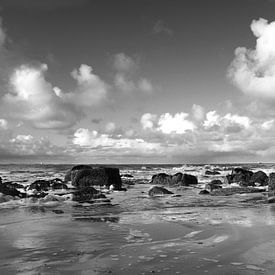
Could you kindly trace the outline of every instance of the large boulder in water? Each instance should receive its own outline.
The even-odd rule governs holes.
[[[269,176],[268,183],[268,196],[269,198],[273,198],[274,200],[275,196],[275,173],[271,173]]]
[[[250,178],[249,182],[255,184],[257,183],[261,185],[262,186],[266,186],[268,183],[268,176],[262,171],[258,171],[254,173],[253,174],[251,178]]]
[[[88,170],[86,165],[81,165],[83,166],[77,166],[77,169],[73,168],[70,173],[71,177],[72,185],[73,185],[79,189],[90,186],[98,186],[96,185],[109,187],[112,185],[114,190],[122,190],[121,185],[122,187],[122,183],[118,168],[103,167],[93,168],[89,166]]]
[[[170,191],[163,187],[155,186],[154,186],[150,188],[148,192],[148,195],[151,196],[156,196],[168,194],[172,194],[174,193]]]
[[[71,170],[67,171],[67,172],[64,179],[65,182],[72,181],[74,177],[78,172],[79,170],[90,169],[94,169],[89,165],[78,165],[74,166]]]
[[[156,185],[171,185],[172,181],[172,179],[171,175],[169,175],[165,173],[158,173],[160,174],[153,175],[150,183]]]
[[[214,190],[222,188],[222,184],[221,180],[212,180],[211,182],[205,185],[205,189],[210,192]]]
[[[235,168],[230,175],[227,175],[226,178],[228,184],[235,183],[244,182],[248,182],[250,181],[252,176],[253,176],[253,172],[245,169],[243,168]]]
[[[183,186],[194,185],[198,184],[198,182],[197,177],[189,174],[184,174],[179,172],[174,175],[173,174],[172,181],[172,185],[178,185]]]

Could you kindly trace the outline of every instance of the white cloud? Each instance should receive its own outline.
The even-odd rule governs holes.
[[[108,86],[97,75],[93,74],[91,67],[82,64],[79,69],[72,72],[72,76],[77,82],[77,87],[74,92],[64,93],[60,88],[56,87],[46,80],[45,75],[48,69],[47,64],[42,64],[36,67],[25,65],[16,68],[10,78],[10,91],[3,97],[3,108],[6,108],[9,115],[15,118],[22,120],[29,121],[35,128],[54,128],[58,129],[73,126],[83,116],[85,109],[98,104],[106,97]]]
[[[115,131],[116,127],[116,124],[113,122],[108,122],[105,127],[105,129],[107,133],[111,133]]]
[[[216,112],[217,111],[209,111],[206,115],[206,119],[203,123],[203,126],[207,129],[208,129],[212,128],[216,126],[220,126],[220,122],[221,118],[220,117]]]
[[[8,123],[7,120],[3,119],[0,119],[0,129],[4,129],[5,131],[8,127]]]
[[[195,120],[200,121],[202,121],[203,120],[205,115],[205,111],[203,107],[199,105],[195,104],[193,104],[192,109],[192,114],[195,119]]]
[[[144,114],[143,114],[140,120],[140,122],[142,126],[143,129],[153,129],[154,125],[155,120],[156,122],[157,116],[155,115],[150,113],[146,113]]]
[[[155,34],[159,34],[162,33],[166,34],[170,36],[172,36],[174,32],[173,31],[173,30],[167,27],[162,20],[158,20],[154,25],[153,27],[153,31]]]
[[[62,128],[71,126],[77,121],[77,117],[73,110],[72,106],[64,103],[56,93],[50,83],[45,78],[45,74],[48,68],[46,64],[42,64],[36,68],[31,66],[23,65],[15,69],[10,79],[10,83],[11,87],[10,92],[5,95],[3,99],[3,108],[7,108],[7,113],[11,116],[19,119],[28,121],[32,123],[34,127],[41,128]]]
[[[236,86],[246,94],[267,98],[275,98],[275,21],[268,23],[268,21],[262,18],[258,20],[253,20],[250,27],[256,39],[256,46],[254,50],[240,47],[235,50],[235,57],[229,68],[228,75]]]
[[[3,30],[2,19],[0,16],[0,46],[1,48],[4,44],[6,40],[6,34],[4,28]]]
[[[116,138],[110,135],[106,134],[100,134],[96,131],[90,131],[84,128],[80,128],[74,133],[73,144],[83,147],[86,147],[92,149],[100,149],[105,150],[103,149],[117,150],[121,150],[122,153],[129,154],[130,152],[137,151],[144,154],[154,151],[160,148],[160,145],[157,143],[153,143],[147,142],[142,139]],[[126,149],[126,151],[122,151]]]
[[[273,126],[274,124],[274,119],[273,119],[271,120],[270,120],[263,122],[261,126],[262,128],[262,129],[266,130],[270,130]]]
[[[66,94],[71,102],[80,106],[89,107],[93,106],[97,104],[106,98],[108,89],[108,85],[103,81],[99,77],[93,73],[93,68],[85,64],[82,64],[77,71],[75,68],[71,73],[72,77],[77,81],[78,86],[75,92]]]
[[[161,115],[158,122],[158,130],[165,134],[169,134],[173,133],[178,134],[182,134],[190,130],[193,131],[196,127],[194,123],[186,119],[189,115],[190,114],[184,113],[176,113],[174,116],[169,113],[164,113],[166,114]]]
[[[116,72],[115,76],[114,77],[114,83],[117,88],[126,93],[130,93],[136,91],[140,91],[149,94],[153,92],[153,86],[151,82],[151,81],[144,77],[139,77],[137,72],[138,72],[139,67],[137,61],[123,53],[119,53],[114,56],[114,68]]]

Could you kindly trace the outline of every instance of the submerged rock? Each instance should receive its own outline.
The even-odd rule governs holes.
[[[199,195],[208,195],[211,193],[209,191],[204,189],[205,190],[201,190],[199,193]]]
[[[93,199],[106,198],[106,196],[99,191],[94,188],[90,186],[88,186],[74,192],[73,195],[73,200],[79,202],[84,202],[89,201]]]
[[[221,180],[212,180],[211,182],[205,185],[205,189],[211,192],[212,191],[216,189],[218,189],[222,188],[222,184]]]
[[[44,180],[36,180],[36,181],[32,183],[29,187],[29,190],[33,190],[34,189],[38,191],[49,191],[50,189],[50,181]]]
[[[249,193],[253,193],[264,192],[265,190],[266,189],[261,189],[250,187],[231,187],[229,188],[223,188],[215,190],[213,190],[210,194],[214,196],[225,196],[237,194]]]
[[[8,182],[7,184],[3,182],[1,183],[0,184],[0,193],[14,197],[25,198],[26,196],[26,194],[19,191],[12,185]]]
[[[220,175],[220,172],[213,170],[215,171],[207,170],[205,171],[205,175]]]
[[[174,193],[170,191],[163,187],[158,186],[154,186],[150,188],[148,192],[148,195],[151,196],[155,196],[169,194],[174,194]]]

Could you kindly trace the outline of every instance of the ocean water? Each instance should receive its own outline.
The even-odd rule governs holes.
[[[81,204],[67,200],[53,201],[22,199],[0,203],[0,274],[150,274],[154,273],[167,274],[275,274],[275,260],[272,256],[275,252],[275,207],[264,200],[264,194],[241,194],[219,197],[198,195],[205,184],[213,179],[221,179],[231,172],[232,168],[242,166],[254,171],[261,170],[268,174],[275,171],[275,164],[226,164],[204,165],[112,165],[119,168],[121,175],[130,174],[134,177],[122,179],[137,183],[133,185],[127,185],[128,190],[124,192],[110,192],[106,194],[108,200],[91,204],[87,203]],[[65,173],[74,165],[0,165],[0,175],[4,181],[12,181],[27,185],[38,179],[64,178]],[[200,184],[195,188],[169,188],[175,195],[150,198],[147,193],[151,186],[149,182],[152,176],[161,172],[172,174],[182,172],[197,176]],[[205,170],[219,170],[220,175],[205,176]]]

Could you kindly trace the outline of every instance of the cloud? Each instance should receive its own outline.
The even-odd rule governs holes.
[[[154,125],[155,120],[156,122],[157,116],[155,115],[150,113],[146,113],[142,115],[140,121],[141,124],[143,129],[153,129]]]
[[[3,119],[0,119],[0,129],[4,129],[4,130],[8,129],[8,124],[7,120]]]
[[[45,74],[48,68],[46,64],[42,64],[38,67],[34,67],[23,65],[15,69],[10,78],[10,91],[3,97],[3,108],[7,109],[7,114],[12,117],[30,122],[35,128],[64,128],[69,127],[76,123],[79,114],[76,115],[71,104],[65,104],[56,93],[54,87],[45,78]]]
[[[10,91],[3,97],[3,108],[7,109],[7,114],[12,117],[30,122],[35,128],[45,128],[60,129],[70,127],[78,122],[80,118],[84,115],[85,109],[98,104],[106,98],[108,85],[103,82],[97,75],[93,74],[91,66],[82,64],[78,70],[74,70],[71,74],[77,83],[77,87],[74,92],[64,93],[59,87],[54,87],[51,83],[46,80],[45,75],[48,69],[47,64],[42,64],[37,67],[26,65],[22,65],[15,69],[10,78]]]
[[[2,19],[0,16],[0,48],[3,47],[6,40],[6,33],[3,27],[2,23]]]
[[[255,49],[248,49],[244,47],[238,47],[235,51],[235,57],[228,70],[228,76],[239,89],[246,94],[263,98],[275,98],[275,21],[269,23],[266,19],[261,18],[258,20],[253,20],[250,26],[251,30],[256,38],[256,45]]]
[[[77,71],[75,68],[71,73],[71,76],[76,80],[78,85],[76,91],[66,94],[70,102],[80,106],[89,107],[96,105],[102,101],[106,98],[109,86],[96,75],[93,72],[92,67],[85,64],[82,64]]]
[[[114,56],[114,63],[113,65],[116,72],[114,78],[114,83],[117,88],[126,93],[131,93],[136,91],[140,91],[146,94],[151,94],[153,91],[153,86],[150,80],[144,77],[138,77],[138,71],[139,67],[138,62],[129,56],[124,53],[119,53]]]
[[[174,116],[169,113],[164,113],[166,114],[161,115],[158,122],[158,130],[165,134],[169,134],[173,133],[178,134],[182,134],[188,131],[193,131],[196,127],[194,123],[186,119],[190,115],[186,113],[176,113]]]
[[[108,149],[115,152],[119,151],[123,154],[130,154],[134,152],[132,151],[138,152],[141,154],[145,154],[152,153],[156,150],[160,148],[160,144],[147,142],[142,139],[117,138],[115,138],[108,134],[99,134],[96,130],[91,131],[87,129],[83,128],[79,128],[74,134],[73,143],[78,146],[87,148],[91,149],[104,150]]]
[[[159,20],[154,24],[153,29],[153,33],[158,34],[162,33],[168,35],[168,36],[172,36],[174,32],[174,31],[166,26],[165,25],[163,21],[161,20]]]
[[[199,105],[195,104],[193,104],[192,109],[192,114],[195,120],[200,121],[202,121],[204,119],[205,115],[205,111],[203,107]]]

